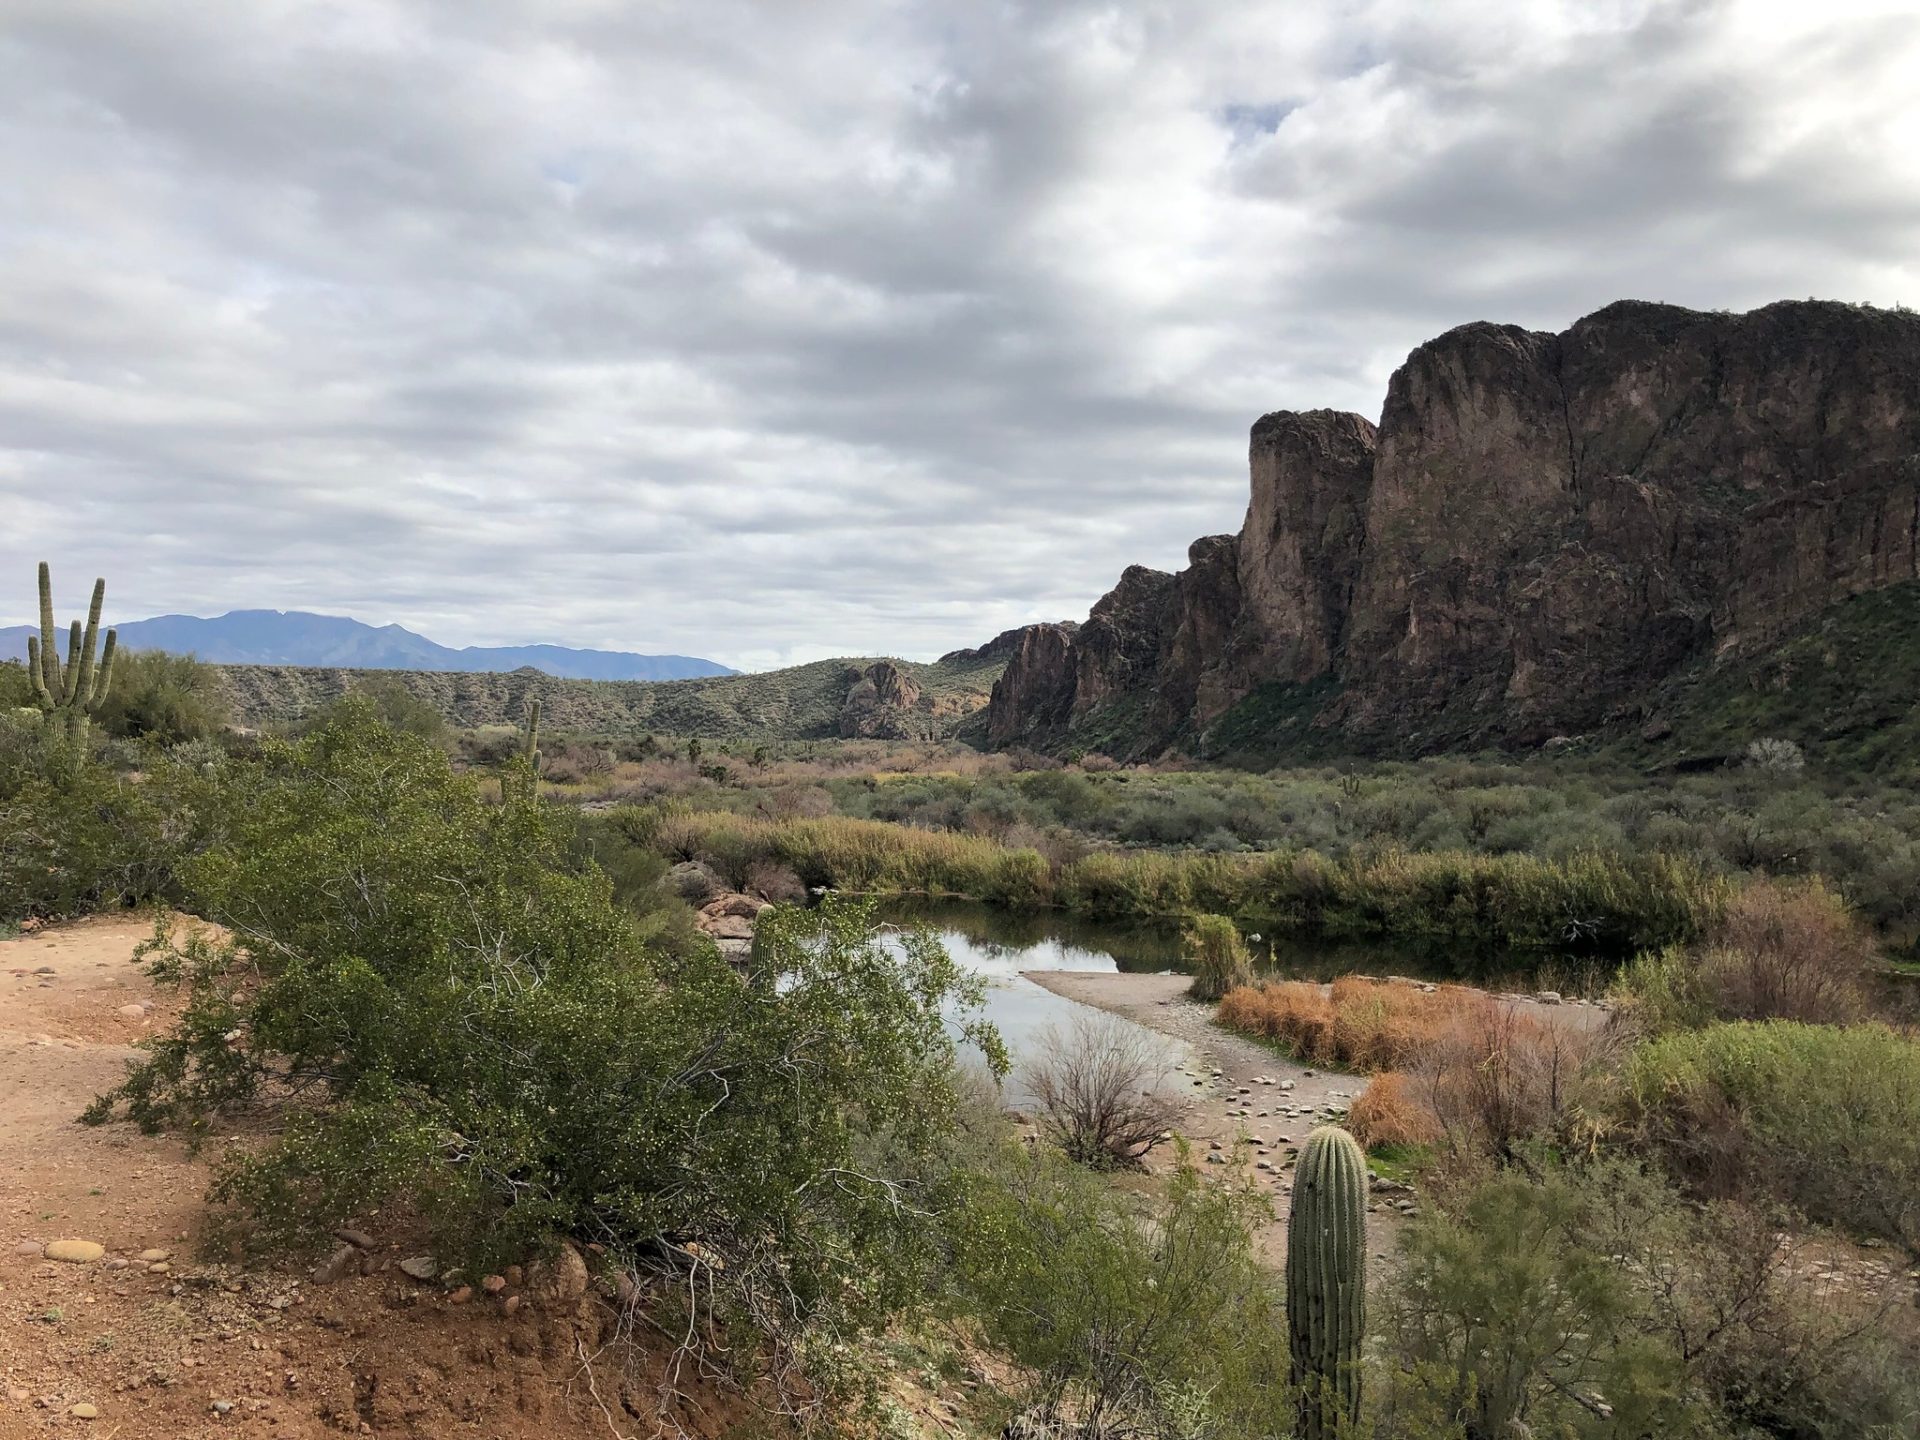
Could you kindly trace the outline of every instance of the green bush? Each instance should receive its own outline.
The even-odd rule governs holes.
[[[1766,1208],[1734,1202],[1688,1203],[1656,1172],[1619,1159],[1490,1172],[1429,1196],[1430,1208],[1402,1237],[1402,1276],[1387,1292],[1382,1408],[1373,1418],[1379,1435],[1497,1437],[1525,1433],[1625,1440],[1645,1436],[1817,1436],[1840,1440],[1892,1440],[1912,1433],[1920,1407],[1916,1336],[1895,1317],[1909,1300],[1891,1283],[1879,1288],[1862,1272],[1836,1290],[1809,1264],[1814,1249]]]
[[[1901,1243],[1920,1254],[1920,1043],[1878,1025],[1840,1027],[1769,1021],[1725,1024],[1664,1037],[1638,1048],[1631,1059],[1623,1087],[1627,1116],[1646,1143],[1665,1156],[1679,1174],[1706,1195],[1774,1195],[1818,1220]]]
[[[759,923],[755,979],[742,979],[703,941],[680,952],[642,945],[598,868],[578,863],[572,821],[549,806],[485,804],[477,780],[455,775],[437,747],[382,726],[363,702],[348,702],[297,743],[271,743],[260,765],[241,767],[229,829],[185,867],[188,897],[235,938],[218,944],[201,933],[162,949],[159,969],[186,989],[183,1019],[88,1117],[101,1122],[122,1104],[136,1123],[203,1131],[222,1110],[272,1093],[306,1100],[273,1144],[227,1157],[216,1189],[255,1244],[298,1249],[372,1206],[403,1197],[419,1211],[444,1264],[499,1265],[568,1237],[604,1246],[610,1263],[663,1279],[663,1295],[710,1296],[721,1317],[752,1316],[766,1340],[826,1364],[836,1339],[878,1325],[925,1292],[949,1198],[917,1178],[954,1125],[954,1048],[941,1009],[967,1011],[979,994],[930,938],[910,935],[893,954],[878,942],[870,912],[852,903],[766,912]],[[874,1135],[901,1164],[897,1173],[869,1168]],[[997,1056],[996,1038],[972,1024],[967,1032]]]
[[[108,735],[151,740],[166,746],[216,736],[228,719],[228,705],[224,684],[217,670],[191,657],[154,650],[117,653],[110,690],[94,720]]]
[[[1496,1172],[1443,1207],[1430,1208],[1402,1237],[1402,1269],[1384,1304],[1388,1366],[1381,1433],[1436,1432],[1488,1440],[1525,1433],[1586,1437],[1705,1436],[1715,1433],[1709,1404],[1689,1381],[1679,1345],[1653,1325],[1632,1273],[1596,1240],[1606,1207],[1625,1193],[1656,1196],[1624,1170],[1611,1169],[1597,1176],[1551,1171],[1536,1179],[1515,1171]]]
[[[219,804],[217,785],[194,766],[162,760],[138,783],[84,756],[76,756],[61,734],[35,719],[20,721],[0,718],[0,920],[13,921],[29,916],[66,917],[104,908],[175,896],[175,869],[214,821]]]
[[[1268,1210],[1266,1200],[1243,1184],[1202,1182],[1191,1165],[1181,1165],[1157,1211],[1057,1156],[1014,1152],[969,1182],[969,1199],[954,1242],[955,1276],[962,1301],[979,1319],[988,1340],[1033,1373],[1032,1403],[1045,1412],[1060,1407],[1083,1422],[1085,1434],[1186,1435],[1255,1440],[1273,1435],[1289,1410],[1285,1326],[1274,1278],[1254,1256],[1251,1231]]]
[[[1192,998],[1211,1003],[1220,1001],[1229,990],[1253,983],[1251,960],[1236,926],[1226,916],[1202,915],[1189,918],[1183,927],[1182,951],[1187,967],[1194,977],[1188,992]]]

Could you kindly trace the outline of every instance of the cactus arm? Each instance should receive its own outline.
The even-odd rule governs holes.
[[[83,639],[77,649],[78,669],[71,696],[77,703],[92,709],[94,658],[99,632],[99,625],[104,596],[104,578],[98,578],[92,595]],[[70,653],[70,664],[76,657]]]
[[[28,635],[28,668],[37,702],[43,711],[51,711],[56,705],[47,683],[42,667],[42,652],[39,637]]]
[[[78,689],[77,684],[80,662],[79,655],[83,634],[82,622],[77,619],[72,622],[69,635],[66,661],[62,671],[62,684],[61,701],[63,705],[72,705],[75,701]]]
[[[40,610],[40,660],[44,684],[53,704],[58,704],[62,697],[62,682],[57,647],[49,563],[41,561],[38,568],[39,606]]]
[[[117,629],[108,629],[100,664],[96,674],[91,695],[87,703],[89,713],[97,711],[110,692],[114,663],[117,652]]]

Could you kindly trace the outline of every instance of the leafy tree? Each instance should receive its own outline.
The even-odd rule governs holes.
[[[0,661],[0,717],[15,711],[29,709],[35,707],[35,699],[29,675],[24,664],[14,660]]]
[[[301,729],[308,730],[328,725],[357,700],[370,704],[374,714],[388,728],[442,745],[447,741],[447,721],[432,704],[416,695],[396,675],[362,675],[349,693],[336,699],[312,716]]]
[[[1681,1346],[1652,1319],[1633,1270],[1595,1236],[1608,1228],[1608,1196],[1652,1197],[1656,1214],[1668,1203],[1659,1191],[1635,1183],[1628,1167],[1602,1166],[1590,1171],[1496,1172],[1443,1208],[1431,1210],[1410,1228],[1402,1243],[1403,1273],[1387,1297],[1389,1345],[1394,1354],[1383,1434],[1406,1433],[1398,1415],[1440,1416],[1468,1440],[1505,1440],[1524,1433],[1628,1440],[1632,1437],[1712,1435],[1716,1422],[1710,1405],[1690,1387]]]
[[[975,1176],[956,1247],[957,1284],[991,1341],[1034,1372],[1032,1403],[1041,1414],[1070,1413],[1086,1435],[1265,1437],[1280,1433],[1289,1413],[1285,1328],[1274,1278],[1252,1255],[1252,1227],[1267,1212],[1265,1197],[1237,1181],[1204,1183],[1189,1163],[1176,1170],[1163,1205],[1155,1209],[1050,1151],[1026,1155],[1014,1149],[987,1174]]]
[[[240,779],[231,830],[187,867],[190,897],[233,938],[162,937],[158,966],[187,990],[183,1020],[88,1116],[101,1121],[121,1102],[142,1126],[203,1130],[225,1108],[289,1089],[306,1101],[273,1145],[226,1160],[217,1185],[260,1245],[295,1249],[391,1196],[410,1197],[431,1225],[443,1261],[494,1265],[570,1237],[604,1246],[608,1261],[725,1320],[744,1319],[781,1354],[829,1359],[834,1339],[875,1326],[924,1294],[948,1198],[928,1163],[954,1122],[954,1048],[942,1007],[968,1015],[979,994],[929,936],[909,937],[894,955],[878,943],[870,910],[850,903],[763,915],[753,977],[740,977],[704,939],[677,950],[642,945],[597,868],[579,864],[572,820],[545,805],[490,806],[434,745],[383,726],[365,701],[348,701],[298,743],[273,742]],[[970,1021],[968,1028],[997,1056],[995,1037]]]
[[[228,701],[218,670],[191,657],[155,650],[118,654],[109,691],[95,719],[109,734],[133,738],[149,738],[167,745],[214,736],[228,720]]]

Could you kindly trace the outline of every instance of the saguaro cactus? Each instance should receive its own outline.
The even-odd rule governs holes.
[[[37,702],[43,711],[61,718],[71,741],[85,743],[93,715],[109,693],[118,633],[109,629],[97,670],[94,657],[104,596],[104,578],[96,580],[84,633],[80,620],[73,621],[64,666],[56,649],[50,569],[44,560],[38,567],[40,634],[28,638],[28,667]]]
[[[1297,1162],[1289,1221],[1286,1290],[1292,1381],[1299,1395],[1298,1435],[1304,1440],[1333,1440],[1358,1412],[1361,1386],[1360,1353],[1365,1331],[1366,1280],[1366,1161],[1358,1143],[1343,1129],[1327,1125],[1311,1132]]]
[[[510,767],[503,781],[503,796],[508,799],[516,799],[531,804],[538,799],[540,754],[538,744],[542,708],[539,698],[532,698],[529,703],[527,725],[523,735],[517,765]]]
[[[537,697],[530,701],[527,727],[523,740],[521,756],[537,774],[539,761],[538,740],[542,709],[541,702]]]

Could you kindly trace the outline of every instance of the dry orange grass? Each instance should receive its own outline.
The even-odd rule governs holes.
[[[1413,986],[1347,976],[1325,988],[1312,982],[1282,982],[1233,989],[1221,1002],[1218,1018],[1227,1027],[1281,1043],[1302,1061],[1371,1073],[1404,1068],[1468,1015],[1497,1003],[1481,992],[1446,985],[1430,993]]]
[[[1395,1071],[1375,1075],[1352,1105],[1346,1126],[1363,1147],[1370,1149],[1376,1145],[1393,1144],[1408,1145],[1429,1143],[1442,1137],[1442,1128],[1435,1113],[1411,1094],[1408,1076]]]
[[[1587,1083],[1615,1038],[1563,1014],[1536,1016],[1478,990],[1443,986],[1431,994],[1412,986],[1349,976],[1326,988],[1311,983],[1287,982],[1231,990],[1221,1003],[1217,1018],[1230,1028],[1279,1042],[1304,1062],[1371,1073],[1375,1077],[1350,1111],[1349,1126],[1364,1145],[1444,1141],[1456,1149],[1507,1156],[1527,1137],[1559,1131],[1577,1116]]]

